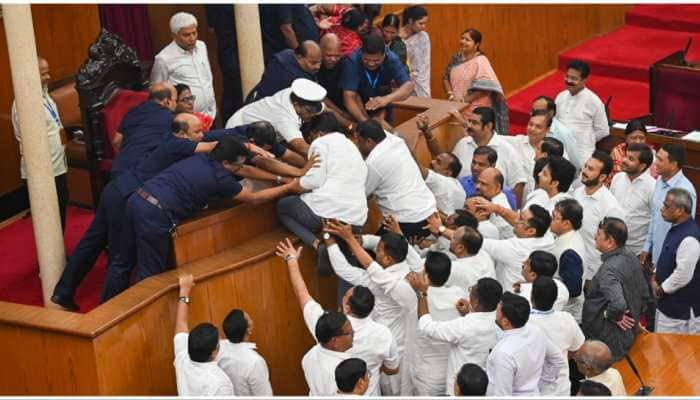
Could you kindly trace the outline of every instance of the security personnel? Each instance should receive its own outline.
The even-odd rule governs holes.
[[[315,115],[323,110],[322,102],[325,98],[327,93],[325,89],[317,83],[307,79],[299,78],[293,81],[291,87],[280,91],[273,95],[261,99],[245,106],[236,112],[226,123],[226,128],[230,128],[259,121],[269,121],[279,134],[281,141],[285,141],[288,147],[298,154],[289,162],[299,167],[304,165],[309,145],[304,139],[301,130],[302,123],[307,122]]]
[[[214,148],[215,143],[199,143],[203,138],[201,121],[193,115],[184,113],[178,115],[172,122],[171,131],[160,135],[160,145],[136,166],[128,169],[107,184],[103,190],[93,221],[73,253],[55,289],[51,301],[70,310],[77,310],[78,306],[74,300],[75,291],[92,268],[99,254],[108,246],[110,250],[109,257],[110,265],[119,261],[119,252],[124,212],[127,198],[146,181],[178,160],[198,152],[208,152]],[[212,132],[203,139],[213,141],[218,137]],[[126,158],[133,159],[132,154],[126,154]],[[103,292],[103,301],[109,298]]]
[[[169,250],[171,234],[180,222],[191,217],[204,208],[211,197],[227,198],[231,197],[238,201],[258,204],[280,197],[291,191],[297,181],[295,180],[283,185],[255,192],[241,186],[235,174],[242,168],[249,153],[244,144],[232,137],[223,137],[211,153],[194,155],[174,164],[147,182],[127,200],[125,228],[123,233],[124,261],[107,279],[106,285],[124,290],[128,287],[130,275],[134,265],[138,265],[135,276],[136,282],[165,270]]]

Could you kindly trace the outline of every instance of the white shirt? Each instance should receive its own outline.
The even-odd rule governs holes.
[[[684,287],[692,280],[698,260],[700,257],[700,242],[695,238],[690,236],[683,239],[680,243],[676,252],[676,267],[671,274],[661,285],[665,293],[670,294]]]
[[[448,215],[453,214],[458,209],[463,209],[466,198],[466,193],[458,179],[442,175],[433,171],[428,168],[428,173],[425,179],[426,184],[435,197],[437,208],[440,211]]]
[[[500,234],[498,228],[489,220],[479,221],[478,230],[484,239],[500,239]]]
[[[543,237],[527,238],[519,238],[515,237],[503,240],[499,240],[485,239],[482,246],[482,251],[485,250],[494,260],[496,264],[496,273],[497,279],[502,286],[504,291],[512,291],[513,284],[522,280],[522,265],[532,252],[536,250],[540,250],[549,251],[553,244],[553,239],[551,235],[544,235]]]
[[[568,352],[577,351],[583,344],[585,340],[585,336],[575,320],[570,314],[566,312],[550,310],[548,311],[540,311],[532,308],[528,323],[532,323],[536,325],[541,329],[560,351],[564,360],[568,360]],[[555,385],[546,385],[542,390],[541,395],[562,396],[570,396],[571,384],[569,378],[569,367],[568,364],[560,370]]]
[[[393,215],[398,222],[413,223],[423,221],[436,211],[436,201],[434,195],[428,188],[406,144],[403,139],[386,131],[386,138],[376,145],[365,160],[369,171],[366,183],[366,194],[375,196],[382,215]]]
[[[568,302],[569,298],[569,292],[566,286],[558,279],[553,279],[557,287],[557,297],[553,306],[552,309],[558,311],[563,311]],[[525,282],[520,284],[520,291],[519,295],[527,299],[532,308],[531,296],[532,292],[532,283]]]
[[[247,342],[233,343],[228,340],[222,339],[220,342],[220,348],[218,358],[218,365],[226,374],[233,384],[235,392],[237,396],[272,396],[273,393],[269,379],[269,373],[267,365],[262,356],[257,353],[255,343]]]
[[[625,215],[617,200],[604,184],[591,196],[587,195],[585,191],[586,186],[581,186],[573,193],[573,197],[580,203],[583,209],[583,217],[582,226],[579,232],[584,241],[586,248],[585,254],[583,255],[584,267],[584,280],[591,280],[602,264],[601,253],[596,249],[595,238],[599,223],[606,217],[616,217],[625,220]]]
[[[415,354],[415,343],[417,311],[417,299],[414,291],[405,278],[410,271],[410,267],[406,261],[384,268],[374,261],[366,270],[350,265],[337,245],[330,245],[328,249],[330,262],[336,274],[341,278],[353,285],[362,285],[368,287],[375,296],[375,304],[372,314],[373,320],[389,328],[396,342],[400,363],[401,395],[408,395],[412,391],[411,382],[413,358]],[[364,247],[374,247],[378,241],[370,242],[364,238],[372,235],[363,235],[363,243]]]
[[[496,164],[496,167],[503,175],[505,183],[508,187],[513,188],[519,183],[527,183],[527,177],[523,168],[520,162],[520,158],[517,153],[506,139],[494,132],[488,145],[496,151],[498,156]],[[471,136],[465,136],[456,143],[453,152],[462,162],[463,168],[459,176],[460,177],[471,175],[471,164],[474,151],[478,146]]]
[[[366,362],[368,370],[371,376],[366,395],[370,396],[379,395],[379,385],[380,369],[383,364],[390,368],[395,368],[399,366],[398,354],[395,340],[388,328],[374,321],[369,317],[360,319],[347,315],[354,331],[352,347],[346,351],[348,358],[353,357],[359,358]],[[315,301],[309,301],[304,308],[304,316],[305,322],[311,334],[315,337],[315,328],[318,320],[325,312],[320,304]]]
[[[596,142],[609,135],[609,127],[604,104],[597,95],[588,88],[584,88],[574,96],[567,90],[560,92],[555,101],[557,110],[555,118],[557,119],[573,131],[579,153],[579,159],[584,161],[589,159],[595,149]]]
[[[260,121],[267,121],[274,127],[279,134],[278,140],[289,142],[295,139],[304,139],[301,130],[302,120],[296,112],[291,101],[291,95],[292,91],[291,87],[279,91],[273,95],[261,99],[247,105],[237,111],[226,123],[225,128],[229,129],[238,126]]]
[[[311,191],[300,195],[301,200],[318,216],[322,218],[334,218],[352,225],[362,226],[366,222],[368,210],[365,192],[365,184],[367,173],[367,168],[361,155],[356,146],[342,134],[337,132],[324,135],[313,141],[309,149],[309,157],[316,155],[320,156],[320,165],[309,170],[300,180],[300,185],[305,189]]]
[[[190,397],[205,396],[234,396],[234,389],[232,383],[222,369],[217,365],[216,361],[202,362],[195,362],[190,359],[188,351],[188,333],[181,332],[174,335],[174,352],[175,356],[174,363],[178,395]]]
[[[538,188],[533,191],[528,195],[526,199],[525,204],[522,208],[522,210],[527,210],[530,206],[534,204],[538,205],[542,207],[551,213],[551,212],[559,201],[573,197],[567,193],[558,193],[550,198],[548,194],[545,190]]]
[[[496,278],[495,268],[495,264],[493,260],[485,250],[481,249],[476,255],[459,258],[452,260],[450,275],[447,282],[448,285],[457,286],[469,293],[471,287],[477,284],[478,280],[484,277]]]
[[[499,234],[500,239],[506,239],[510,238],[514,236],[513,227],[510,223],[502,217],[495,213],[491,213],[489,220],[491,222],[497,227]],[[494,204],[499,205],[507,209],[512,209],[504,192],[498,192],[500,193],[489,200]]]
[[[418,396],[442,396],[447,392],[446,384],[448,357],[450,350],[450,344],[443,341],[435,339],[420,331],[417,336],[417,358],[418,362],[414,365],[414,382]],[[455,306],[460,298],[468,299],[466,291],[462,288],[448,285],[440,287],[429,287],[427,299],[429,312],[432,318],[437,321],[448,321],[462,318]]]
[[[611,367],[602,373],[596,376],[587,378],[589,380],[600,383],[606,386],[610,389],[612,396],[616,397],[621,396],[627,396],[627,394],[622,377],[618,370],[612,367]]]
[[[536,154],[536,149],[531,144],[527,135],[519,135],[515,136],[508,136],[507,138],[520,158],[520,162],[524,170],[524,173],[527,178],[526,184],[524,188],[523,195],[525,198],[535,190],[536,186],[534,176],[534,170],[536,162],[535,156]],[[568,160],[569,158],[565,149],[562,157]]]
[[[434,321],[430,314],[423,315],[419,321],[419,332],[434,339],[450,343],[450,351],[448,356],[446,382],[447,393],[454,396],[454,382],[461,367],[466,363],[474,363],[485,369],[489,353],[496,343],[499,329],[495,322],[495,311],[491,312],[472,312],[462,317],[446,321]]]
[[[43,106],[47,132],[49,149],[51,160],[52,168],[54,176],[58,176],[67,173],[67,164],[64,146],[62,142],[60,132],[63,127],[58,111],[58,107],[47,91],[42,91]],[[20,154],[20,170],[22,179],[27,179],[27,174],[26,163],[23,153],[21,132],[19,122],[19,116],[16,107],[16,101],[12,102],[11,117],[15,139],[18,141]]]
[[[647,169],[632,181],[630,181],[628,173],[620,172],[613,177],[610,187],[610,191],[618,201],[621,208],[625,213],[625,220],[628,230],[628,237],[625,246],[635,255],[639,255],[642,251],[649,229],[654,190],[656,182]]]
[[[538,396],[543,387],[554,384],[561,369],[568,365],[559,350],[545,334],[534,324],[527,324],[520,328],[498,332],[499,340],[488,357],[486,371],[489,381],[486,396]]]
[[[335,369],[339,363],[348,358],[353,357],[347,352],[339,352],[324,348],[319,342],[304,355],[301,363],[307,384],[310,390],[309,396],[334,396],[338,391],[337,385],[335,379]],[[315,338],[315,327],[318,320],[324,313],[323,308],[316,302],[312,300],[308,302],[304,305],[303,314],[305,322],[312,336]]]
[[[205,114],[214,119],[217,112],[215,95],[213,85],[213,77],[208,57],[207,46],[203,41],[197,40],[195,47],[190,52],[183,49],[173,41],[159,52],[155,57],[150,78],[151,82],[167,81],[174,85],[180,83],[188,85],[195,98],[194,110]]]

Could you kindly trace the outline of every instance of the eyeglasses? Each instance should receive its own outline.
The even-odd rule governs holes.
[[[196,100],[196,96],[195,95],[192,95],[188,96],[178,99],[178,102],[193,102]]]

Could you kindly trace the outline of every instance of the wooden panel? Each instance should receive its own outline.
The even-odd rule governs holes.
[[[97,5],[92,4],[68,5],[55,5],[32,5],[33,20],[38,53],[49,61],[51,68],[52,80],[60,80],[75,73],[87,54],[87,47],[97,37],[100,27]],[[14,96],[12,85],[4,24],[0,24],[0,81],[5,83],[0,91],[0,146],[3,150],[3,156],[0,160],[0,196],[18,188],[21,184],[19,169],[19,152],[18,145],[14,137],[10,118],[11,106]]]
[[[656,334],[652,333],[639,336],[629,354],[646,385],[654,388],[652,396],[695,396],[700,395],[700,382],[697,378],[697,373],[700,368],[700,336],[692,335]],[[615,364],[615,368],[621,373],[628,395],[633,395],[640,387],[640,383],[625,359]]]
[[[4,395],[45,395],[49,393],[69,393],[79,395],[90,395],[98,392],[93,349],[91,340],[38,330],[28,330],[20,327],[1,325],[0,332],[4,345],[0,347],[0,356],[6,366],[0,376],[0,392]]]
[[[561,5],[547,4],[427,4],[429,19],[427,30],[431,38],[431,88],[433,98],[446,98],[442,86],[442,75],[449,59],[458,50],[460,34],[466,29],[475,28],[483,33],[482,49],[489,58],[505,91],[509,92],[521,87],[533,79],[557,67],[557,53],[597,34],[607,32],[624,23],[624,15],[630,5],[572,4]],[[407,4],[394,4],[383,7],[383,13],[400,13]]]

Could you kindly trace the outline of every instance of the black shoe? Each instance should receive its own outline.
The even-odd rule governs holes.
[[[69,311],[77,311],[79,310],[79,306],[71,299],[65,299],[58,295],[54,294],[51,298],[50,300],[54,303],[68,310]]]

